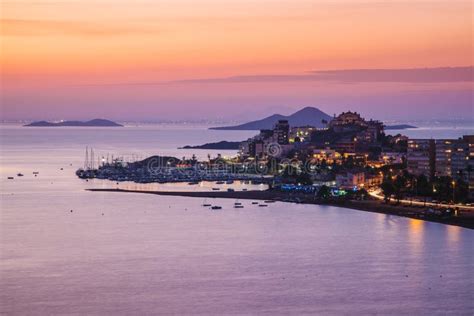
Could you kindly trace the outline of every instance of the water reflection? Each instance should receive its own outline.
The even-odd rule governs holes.
[[[420,253],[423,249],[424,236],[425,230],[425,226],[426,222],[421,220],[415,219],[408,219],[408,242],[410,249],[411,255],[416,255]]]

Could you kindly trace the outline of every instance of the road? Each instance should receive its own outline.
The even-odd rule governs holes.
[[[428,202],[422,202],[418,201],[406,200],[402,199],[399,203],[418,206],[436,207],[455,208],[459,208],[460,210],[467,211],[473,211],[474,213],[474,206],[468,206],[460,204],[443,204],[439,203],[439,204]],[[376,190],[374,191],[370,191],[368,194],[377,199],[382,200],[384,199],[384,197],[380,190]],[[392,202],[396,202],[396,199],[390,198],[391,203]]]

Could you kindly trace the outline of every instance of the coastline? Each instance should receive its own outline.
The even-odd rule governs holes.
[[[404,206],[389,204],[376,200],[370,200],[356,201],[352,200],[338,201],[323,201],[315,200],[313,196],[309,196],[304,194],[292,194],[276,191],[236,191],[232,192],[222,191],[197,192],[175,191],[149,191],[135,190],[113,189],[86,189],[87,191],[98,192],[137,193],[170,196],[175,196],[201,198],[221,198],[247,200],[272,201],[289,202],[305,204],[324,205],[340,207],[346,208],[354,210],[393,215],[415,219],[457,226],[470,229],[474,229],[474,214],[471,212],[459,212],[458,216],[444,219],[439,217],[423,215],[423,209],[409,206]]]

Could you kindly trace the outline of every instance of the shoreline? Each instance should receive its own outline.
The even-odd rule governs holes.
[[[168,196],[175,196],[201,198],[220,198],[245,200],[274,201],[293,203],[296,202],[302,204],[325,205],[346,208],[354,210],[404,217],[438,223],[457,226],[470,229],[474,229],[474,214],[470,212],[461,212],[455,217],[445,219],[438,217],[423,214],[423,209],[409,206],[404,206],[389,204],[376,200],[369,200],[357,201],[353,200],[337,201],[321,201],[315,200],[313,196],[309,196],[304,194],[292,194],[276,191],[236,191],[232,192],[222,191],[201,191],[197,192],[189,191],[148,191],[136,190],[114,189],[86,189],[87,191],[100,192],[133,193],[150,194]]]

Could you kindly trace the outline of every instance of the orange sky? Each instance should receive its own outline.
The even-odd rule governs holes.
[[[472,65],[473,11],[471,1],[445,0],[388,0],[384,1],[354,0],[127,0],[3,0],[1,11],[1,58],[3,95],[11,96],[40,89],[56,89],[64,85],[150,82],[242,75],[269,74],[300,74],[312,70],[370,68],[409,68]]]

